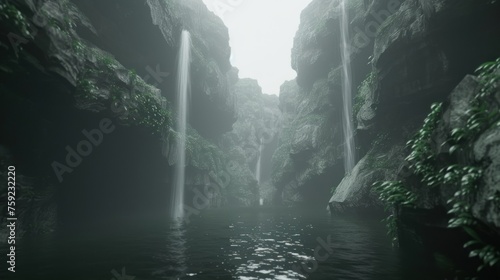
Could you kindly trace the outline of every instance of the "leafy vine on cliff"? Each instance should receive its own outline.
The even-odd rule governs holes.
[[[436,161],[435,156],[432,150],[431,136],[439,123],[439,119],[442,112],[442,103],[436,103],[431,105],[431,111],[424,121],[423,127],[418,131],[412,140],[408,141],[407,146],[411,149],[411,153],[405,160],[410,164],[410,168],[418,175],[422,176],[422,182],[429,186],[437,186],[440,182],[440,177],[432,171],[435,171]]]
[[[477,232],[477,228],[486,227],[475,219],[472,214],[469,197],[479,189],[482,176],[484,172],[480,165],[476,162],[476,166],[463,167],[461,176],[456,176],[453,182],[461,187],[447,203],[453,204],[452,209],[447,212],[455,216],[449,221],[449,227],[462,227],[473,239],[463,245],[471,250],[468,257],[477,257],[481,259],[482,263],[478,268],[479,271],[488,266],[492,267],[496,265],[500,264],[500,247],[487,243]],[[481,86],[479,91],[472,100],[471,109],[466,112],[467,121],[464,128],[458,129],[454,129],[451,134],[451,140],[455,145],[451,146],[450,153],[466,147],[470,149],[470,144],[482,133],[491,127],[496,126],[500,126],[500,115],[498,108],[492,107],[489,101],[491,97],[497,91],[500,78],[500,57],[494,61],[482,64],[477,70],[479,81]],[[498,191],[488,199],[493,202],[500,201],[500,193]]]
[[[379,195],[380,200],[384,203],[385,207],[385,211],[393,211],[393,207],[408,206],[414,206],[417,199],[416,194],[406,189],[406,188],[401,181],[386,181],[382,182],[378,182],[374,183],[374,189]],[[388,229],[388,235],[392,237],[393,246],[397,244],[397,222],[394,213],[393,213],[383,220],[386,224]]]
[[[128,75],[129,79],[128,85],[121,82],[117,76],[116,72],[120,70],[125,70],[112,56],[95,48],[89,47],[79,41],[75,41],[73,45],[73,51],[84,53],[84,56],[93,58],[96,62],[95,65],[91,64],[85,72],[80,73],[77,83],[76,94],[76,98],[88,103],[104,104],[111,103],[109,107],[114,112],[130,121],[134,125],[146,127],[152,130],[155,135],[162,135],[171,126],[172,122],[171,112],[168,109],[168,105],[164,107],[161,103],[160,97],[153,86],[146,83],[133,71],[129,71]],[[109,92],[109,100],[106,99],[105,92]]]
[[[428,187],[447,186],[458,186],[458,190],[454,194],[447,202],[451,206],[448,214],[452,215],[448,223],[448,228],[461,228],[473,239],[463,245],[470,250],[469,257],[478,257],[483,263],[477,268],[478,272],[488,266],[491,267],[500,264],[500,248],[496,245],[487,242],[478,232],[488,232],[488,226],[475,218],[472,212],[472,202],[471,197],[474,197],[481,185],[484,171],[480,163],[470,160],[470,164],[454,163],[439,169],[433,149],[432,136],[439,122],[442,112],[442,104],[432,104],[431,112],[425,120],[423,126],[417,133],[413,139],[407,143],[412,152],[406,159],[414,173],[420,176],[423,184]],[[467,120],[464,126],[452,129],[445,143],[450,145],[449,153],[453,154],[457,151],[469,151],[476,138],[490,128],[500,126],[500,113],[497,107],[491,105],[491,97],[496,93],[500,79],[500,58],[494,61],[485,63],[476,70],[480,85],[480,89],[471,102],[471,107],[463,117]],[[390,205],[412,205],[415,201],[415,197],[409,195],[405,196],[405,189],[400,181],[379,183],[375,188],[380,194],[380,199]],[[498,205],[500,198],[500,192],[496,193],[488,199]],[[394,221],[387,219],[391,228]]]

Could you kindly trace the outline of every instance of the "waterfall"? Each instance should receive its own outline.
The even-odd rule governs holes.
[[[261,160],[263,148],[262,138],[260,141],[259,148],[259,152],[258,159],[256,164],[255,173],[256,179],[258,183],[259,192],[260,194],[261,185],[260,187],[261,181]],[[261,196],[259,199],[259,204],[262,205],[263,205],[263,199]]]
[[[354,191],[351,188],[352,183],[357,174],[356,170],[353,172],[355,164],[355,157],[354,130],[352,116],[352,105],[351,72],[348,23],[349,23],[346,5],[347,0],[341,0],[340,6],[341,10],[341,18],[340,22],[341,40],[342,72],[342,86],[343,108],[342,120],[344,140],[344,160],[345,176],[341,182],[337,187],[329,202],[329,206],[336,202],[343,202],[351,191]]]
[[[180,138],[177,144],[177,150],[176,155],[177,159],[176,163],[174,179],[174,185],[172,198],[172,207],[171,211],[173,219],[178,219],[183,217],[184,199],[185,167],[185,163],[186,159],[185,154],[186,137],[187,117],[187,108],[190,85],[190,52],[191,44],[190,33],[183,29],[181,36],[181,44],[179,52],[177,83],[178,105],[178,117],[176,127],[176,131],[180,134]]]
[[[351,75],[350,52],[349,46],[348,15],[346,9],[346,0],[341,0],[341,19],[340,23],[341,33],[341,45],[342,67],[342,86],[343,108],[343,113],[342,117],[344,140],[344,161],[345,173],[349,174],[354,167],[355,161],[355,157],[354,132],[352,116]]]
[[[255,171],[256,180],[258,181],[258,185],[260,185],[261,181],[261,159],[263,147],[262,140],[259,145],[259,150],[258,159],[256,164]]]

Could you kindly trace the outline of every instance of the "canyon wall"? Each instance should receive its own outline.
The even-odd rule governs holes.
[[[498,206],[494,201],[498,195],[497,184],[496,121],[498,84],[493,69],[487,78],[478,76],[476,70],[479,66],[500,56],[499,17],[500,3],[493,1],[413,1],[347,1],[353,86],[353,109],[356,126],[355,139],[358,158],[354,170],[345,176],[342,164],[343,153],[341,116],[342,106],[341,87],[340,24],[340,1],[316,1],[312,2],[303,12],[292,52],[292,66],[297,72],[297,79],[283,84],[280,97],[280,107],[283,114],[283,128],[279,134],[279,146],[274,156],[273,180],[281,193],[277,195],[282,202],[318,204],[329,207],[332,213],[348,211],[361,212],[373,212],[387,207],[387,200],[396,199],[391,193],[405,197],[403,205],[395,206],[391,226],[403,247],[410,248],[414,255],[428,259],[437,267],[437,260],[446,260],[456,269],[467,262],[468,251],[462,249],[465,242],[471,238],[469,229],[464,235],[464,224],[453,226],[453,213],[462,213],[458,205],[464,205],[472,228],[490,249],[498,247]],[[421,149],[422,141],[429,145],[425,156],[433,160],[433,165],[416,164],[413,151]],[[456,142],[456,135],[466,130],[467,119],[479,123],[472,127],[473,137]],[[468,184],[474,177],[474,191],[461,191],[460,185]],[[489,97],[480,94],[482,85],[491,83]],[[476,257],[464,270],[475,270],[479,263]],[[476,111],[487,112],[480,120],[474,118]],[[428,118],[432,116],[437,126],[430,128]],[[386,182],[381,194],[376,182]],[[455,194],[465,201],[452,203]],[[439,170],[449,170],[445,180]],[[431,175],[423,176],[422,165]],[[310,191],[321,195],[310,197]],[[408,140],[419,139],[407,145]],[[326,199],[331,190],[330,200]]]
[[[153,218],[167,214],[172,172],[175,161],[171,161],[176,137],[173,124],[175,120],[177,57],[181,30],[186,29],[192,33],[192,70],[190,124],[190,150],[207,151],[190,157],[188,169],[197,174],[215,172],[222,168],[225,155],[214,143],[222,134],[231,130],[236,118],[233,86],[237,79],[231,78],[230,50],[228,32],[222,21],[207,9],[201,0],[183,1],[62,1],[6,1],[1,4],[1,89],[2,171],[8,165],[16,165],[18,179],[20,212],[24,213],[26,224],[38,225],[36,230],[20,227],[32,233],[50,231],[60,226],[64,229],[76,229],[89,224],[106,224],[106,221],[133,218]]]

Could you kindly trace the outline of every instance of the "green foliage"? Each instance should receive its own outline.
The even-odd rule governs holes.
[[[9,3],[0,3],[0,20],[9,22],[12,27],[14,27],[16,31],[20,33],[16,35],[27,36],[31,36],[29,29],[29,25],[28,21],[24,15],[13,5]]]
[[[458,190],[454,194],[454,196],[446,202],[452,206],[448,212],[452,217],[447,224],[449,228],[461,228],[473,239],[463,245],[470,250],[469,257],[477,257],[481,259],[482,265],[478,267],[479,271],[489,266],[491,267],[500,264],[500,252],[499,248],[482,240],[477,231],[480,226],[479,221],[473,216],[471,208],[471,199],[476,193],[480,185],[483,174],[483,168],[478,164],[467,165],[454,163],[439,169],[432,146],[432,134],[438,125],[442,112],[442,104],[432,104],[431,112],[425,120],[423,126],[408,143],[411,153],[406,159],[414,173],[421,176],[423,185],[428,187],[445,186],[458,186]],[[477,71],[481,87],[478,93],[472,100],[471,109],[466,112],[467,121],[463,127],[452,130],[445,144],[450,144],[449,154],[459,150],[471,150],[470,144],[489,127],[500,125],[500,113],[496,107],[492,107],[490,100],[491,96],[497,91],[500,78],[500,58],[492,62],[488,62],[480,66]],[[380,194],[380,199],[389,205],[411,205],[416,201],[416,197],[404,189],[400,181],[379,183],[375,188]],[[487,199],[500,206],[500,192],[495,193]],[[386,219],[390,228],[389,232],[394,233],[394,216]]]
[[[153,91],[153,87],[146,83],[136,75],[134,71],[130,71],[131,86],[133,89],[131,93],[130,100],[127,100],[128,95],[123,93],[122,98],[125,98],[124,102],[129,104],[132,118],[136,125],[146,127],[152,129],[155,134],[160,135],[172,125],[172,119],[170,111],[162,107],[156,95]],[[109,71],[113,68],[116,68],[114,60],[106,64]],[[112,91],[115,88],[111,87]]]
[[[96,92],[98,88],[95,83],[89,80],[85,79],[79,79],[77,82],[77,92],[87,99],[92,100],[97,100]]]
[[[382,222],[385,222],[388,231],[387,233],[392,239],[391,238],[392,244],[392,246],[396,247],[398,243],[397,244],[398,239],[397,230],[398,230],[396,217],[395,216],[394,214],[390,214],[389,216],[382,220]]]
[[[490,93],[494,91],[498,87],[498,83],[500,80],[500,58],[497,58],[495,61],[487,62],[483,64],[476,69],[478,76],[482,81],[482,86],[480,92],[479,97],[486,97]]]
[[[85,50],[85,45],[79,40],[74,40],[72,43],[72,48],[74,52],[80,55],[83,55]]]
[[[422,175],[422,182],[429,186],[437,186],[439,182],[439,179],[434,172],[436,164],[435,156],[432,149],[431,137],[434,130],[438,125],[442,110],[442,103],[436,103],[431,106],[431,112],[424,121],[423,127],[417,132],[414,138],[407,143],[411,150],[410,154],[405,160],[410,163],[410,168],[418,175]]]
[[[473,240],[464,244],[464,248],[475,247],[477,249],[472,249],[469,254],[469,257],[478,257],[482,260],[483,264],[478,267],[479,272],[487,266],[493,267],[500,262],[500,253],[497,248],[491,245],[485,244],[478,240]]]
[[[491,245],[482,241],[475,229],[478,225],[477,219],[473,216],[470,204],[470,198],[474,195],[478,188],[480,180],[484,171],[479,167],[470,166],[460,167],[457,165],[452,165],[445,169],[441,169],[439,173],[443,178],[443,183],[451,185],[456,185],[460,186],[452,198],[446,202],[452,206],[448,213],[453,216],[448,223],[448,227],[453,228],[459,227],[465,230],[473,239],[465,244],[464,249],[474,245],[479,248],[472,251],[469,255],[471,257],[479,256],[483,263],[478,269],[478,271],[482,270],[485,266],[494,266],[500,259],[500,251]]]
[[[120,65],[113,57],[95,48],[90,48],[78,41],[74,43],[74,48],[79,49],[87,56],[96,57],[98,68],[89,68],[81,74],[77,82],[77,97],[81,98],[91,103],[100,101],[104,103],[111,103],[108,108],[113,108],[113,104],[122,104],[128,112],[127,119],[131,121],[131,124],[148,128],[152,130],[155,134],[160,135],[170,127],[172,123],[172,119],[170,111],[163,108],[160,103],[152,86],[146,83],[136,75],[134,71],[129,71],[130,85],[120,84],[115,72]],[[109,92],[109,101],[104,100],[103,92]]]
[[[447,201],[452,206],[448,213],[453,217],[449,220],[448,227],[453,228],[460,227],[474,239],[464,244],[465,249],[474,245],[475,249],[470,252],[469,257],[479,257],[483,263],[477,270],[481,270],[487,266],[493,266],[500,262],[500,249],[482,241],[476,231],[478,220],[473,216],[471,208],[471,201],[479,187],[484,172],[481,166],[452,164],[438,170],[431,144],[431,136],[438,123],[438,119],[441,113],[441,104],[432,106],[432,111],[426,119],[422,128],[413,139],[408,143],[411,149],[411,153],[406,159],[415,173],[422,176],[422,181],[426,186],[433,187],[441,185],[459,186],[453,197]],[[449,153],[453,154],[456,150],[470,150],[470,146],[478,136],[491,126],[499,124],[500,116],[498,109],[492,108],[489,99],[496,89],[500,80],[500,58],[492,62],[488,62],[480,66],[477,71],[481,87],[478,93],[472,100],[471,107],[466,113],[467,122],[464,127],[454,128],[451,132],[449,138],[445,143],[450,143]],[[490,200],[498,203],[500,198],[497,192]]]
[[[108,69],[112,71],[116,69],[116,60],[110,56],[108,55],[102,55],[98,57],[99,59],[99,63],[104,66]]]
[[[476,69],[481,87],[478,94],[472,100],[471,108],[466,112],[466,116],[463,117],[467,119],[467,121],[464,128],[456,128],[452,130],[450,142],[452,144],[450,148],[450,154],[463,147],[463,145],[473,139],[483,131],[494,125],[500,126],[500,111],[492,107],[488,99],[494,94],[500,80],[500,57],[494,61],[485,63]]]
[[[379,197],[381,201],[385,203],[386,207],[386,210],[395,205],[399,206],[400,205],[414,205],[417,199],[416,195],[410,191],[406,189],[401,181],[385,181],[383,182],[376,182],[373,187],[376,192],[379,193]]]
[[[469,257],[479,257],[483,263],[478,268],[478,272],[488,266],[492,267],[496,265],[500,262],[500,248],[496,247],[481,240],[474,227],[478,222],[472,215],[469,198],[476,193],[483,174],[483,169],[479,166],[468,166],[458,169],[457,165],[453,165],[452,172],[447,173],[447,183],[459,184],[460,188],[448,202],[452,207],[448,213],[455,216],[449,220],[449,227],[461,227],[474,239],[464,244],[464,248],[475,247],[470,252]],[[498,83],[500,80],[500,57],[496,61],[484,63],[476,70],[481,86],[479,92],[473,99],[471,109],[466,112],[467,121],[464,128],[457,128],[452,130],[450,140],[453,144],[450,149],[450,154],[475,140],[477,136],[493,125],[497,125],[500,119],[500,115],[497,108],[491,108],[488,100],[498,87]],[[498,192],[489,198],[493,203],[499,204],[500,197]]]
[[[380,200],[384,203],[386,211],[390,211],[392,207],[407,206],[414,206],[414,205],[418,197],[413,193],[405,188],[405,187],[401,181],[386,181],[382,182],[376,182],[373,184],[373,188],[379,195]],[[386,218],[382,221],[386,223],[388,229],[388,233],[392,238],[393,246],[397,244],[397,221],[393,213]]]
[[[172,122],[171,119],[170,111],[164,110],[153,95],[146,93],[133,95],[133,98],[137,106],[131,109],[138,117],[133,117],[132,120],[137,121],[137,125],[147,127],[153,130],[156,134],[160,135],[164,130],[170,126]]]

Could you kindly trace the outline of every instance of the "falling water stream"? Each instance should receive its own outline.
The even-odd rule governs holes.
[[[348,20],[348,16],[346,8],[346,1],[342,0],[340,4],[341,14],[340,26],[341,30],[341,46],[342,68],[342,83],[343,113],[342,118],[344,141],[344,159],[345,177],[337,187],[329,202],[329,206],[333,202],[343,202],[346,198],[351,189],[352,182],[355,178],[355,174],[352,175],[355,163],[355,148],[353,131],[352,108],[351,70],[350,59]]]
[[[260,190],[261,180],[261,162],[263,147],[262,139],[261,138],[259,146],[259,150],[258,159],[256,164],[255,173],[256,179],[258,183],[259,190]],[[263,199],[261,196],[259,199],[259,204],[262,205],[263,205]]]
[[[181,44],[179,54],[177,84],[178,96],[178,117],[176,129],[181,136],[177,144],[177,150],[176,154],[177,158],[177,162],[175,170],[172,200],[172,218],[177,219],[182,218],[183,214],[184,191],[185,173],[185,153],[187,117],[187,106],[190,87],[190,52],[191,44],[190,33],[183,29],[181,36]]]
[[[351,71],[349,41],[349,33],[348,28],[349,24],[347,11],[345,6],[347,1],[343,0],[341,2],[341,19],[340,23],[341,33],[341,45],[342,67],[342,85],[343,107],[343,119],[342,117],[344,140],[344,165],[346,174],[350,174],[355,165],[355,149],[353,133],[352,105],[351,82]]]
[[[258,160],[257,161],[255,171],[256,181],[257,179],[259,186],[261,182],[261,164],[262,150],[263,146],[262,143],[260,143],[259,148]]]

